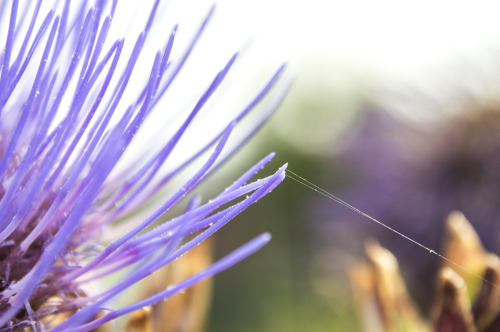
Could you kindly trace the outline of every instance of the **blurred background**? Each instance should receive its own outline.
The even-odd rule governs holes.
[[[291,170],[423,244],[439,250],[445,216],[452,210],[462,210],[476,228],[488,250],[498,252],[500,217],[496,207],[500,196],[500,139],[497,128],[500,123],[500,61],[500,35],[499,4],[495,1],[412,1],[378,0],[289,1],[279,0],[235,1],[223,0],[217,2],[217,11],[198,49],[244,50],[236,73],[243,76],[242,96],[252,94],[283,61],[288,62],[288,79],[293,79],[293,85],[284,103],[265,126],[204,188],[220,188],[270,151],[278,154],[267,170],[268,174],[287,161]],[[288,178],[273,193],[241,215],[216,235],[214,257],[219,257],[266,230],[274,236],[272,242],[255,255],[216,277],[207,331],[360,331],[347,271],[354,262],[364,258],[363,245],[368,238],[375,238],[396,255],[410,291],[421,310],[428,315],[433,298],[434,276],[441,261],[424,250]],[[199,10],[202,16],[207,7],[204,1]]]

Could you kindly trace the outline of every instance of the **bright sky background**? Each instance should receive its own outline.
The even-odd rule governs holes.
[[[331,90],[331,100],[335,99],[335,93],[349,92],[358,81],[367,79],[390,89],[408,84],[410,88],[414,85],[442,97],[443,93],[440,89],[450,83],[484,90],[484,84],[495,86],[500,82],[500,34],[500,1],[404,0],[311,0],[307,1],[281,0],[262,0],[246,1],[220,0],[210,28],[215,35],[226,35],[215,43],[222,48],[228,45],[230,40],[243,41],[251,37],[251,55],[264,72],[268,72],[283,60],[289,63],[289,70],[295,77],[294,89],[287,100],[292,100],[299,91]],[[305,130],[303,135],[297,131],[297,124],[287,120],[297,117],[290,109],[280,110],[272,122],[274,131],[291,140],[292,144],[318,147],[318,153],[323,153],[334,137],[332,133],[343,126],[322,113],[320,108],[312,108],[310,114],[310,123],[298,122],[302,127],[315,126],[315,130]],[[326,112],[330,112],[336,105],[325,105]],[[351,114],[353,110],[346,106],[344,110],[345,114]],[[492,81],[482,81],[489,75],[494,76]]]
[[[392,72],[410,72],[421,69],[425,66],[460,56],[477,56],[492,45],[500,46],[500,21],[497,16],[500,11],[500,1],[459,1],[421,0],[417,1],[385,0],[332,0],[328,1],[314,0],[307,1],[267,0],[243,1],[223,0],[218,2],[219,6],[214,25],[229,26],[235,35],[255,33],[256,46],[267,49],[270,54],[287,59],[301,67],[314,60],[344,62]]]

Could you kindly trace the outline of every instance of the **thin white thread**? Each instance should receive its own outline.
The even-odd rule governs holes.
[[[484,278],[480,275],[470,270],[458,263],[452,260],[432,249],[424,245],[389,226],[353,206],[336,196],[318,186],[287,168],[286,173],[287,177],[310,189],[347,208],[363,216],[398,235],[426,250],[431,254],[435,255],[465,272],[475,277],[496,288],[500,289],[500,286]]]

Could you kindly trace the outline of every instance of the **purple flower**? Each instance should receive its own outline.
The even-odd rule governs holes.
[[[379,109],[371,109],[362,117],[359,125],[352,132],[343,154],[341,164],[350,186],[339,195],[348,202],[422,244],[439,251],[444,228],[442,222],[451,211],[458,210],[471,220],[486,248],[493,252],[497,251],[500,215],[498,208],[500,176],[500,137],[497,132],[500,121],[499,105],[470,98],[468,103],[446,108],[454,111],[439,110],[431,121],[414,122]],[[323,207],[323,215],[330,214],[330,218],[323,217],[324,223],[320,224],[318,234],[324,234],[325,241],[332,241],[332,237],[353,249],[363,238],[376,237],[398,257],[404,270],[408,275],[409,285],[419,303],[428,306],[432,299],[428,296],[436,286],[428,276],[437,273],[439,260],[429,258],[429,254],[406,239],[397,236],[373,223],[352,222],[357,216],[340,208],[334,217]],[[332,220],[339,220],[334,223],[327,223]]]
[[[236,60],[236,53],[198,97],[175,130],[166,129],[138,152],[123,158],[144,131],[143,124],[158,109],[157,104],[168,98],[167,91],[185,64],[213,11],[209,13],[185,50],[177,57],[171,56],[175,51],[176,26],[167,36],[161,49],[154,55],[144,51],[159,7],[159,1],[155,1],[143,30],[135,40],[121,39],[110,41],[108,35],[118,3],[104,0],[76,3],[70,1],[45,12],[41,0],[28,4],[13,0],[10,8],[7,2],[0,3],[0,16],[7,24],[1,39],[6,44],[0,58],[0,331],[31,330],[66,331],[88,331],[118,317],[163,300],[231,266],[261,248],[271,237],[267,234],[262,234],[204,270],[151,296],[123,305],[112,302],[127,289],[155,271],[177,259],[211,235],[239,213],[274,189],[284,178],[285,165],[272,175],[250,182],[251,178],[273,158],[272,154],[261,160],[214,198],[204,203],[198,195],[192,195],[183,213],[166,222],[156,223],[165,213],[181,203],[205,177],[209,175],[261,125],[278,105],[287,87],[276,90],[273,99],[262,107],[263,113],[252,129],[235,140],[231,135],[236,124],[269,93],[283,72],[282,66],[234,118],[225,120],[225,128],[208,136],[196,130],[198,146],[192,153],[172,157],[173,151],[179,149],[185,133],[196,121]],[[88,285],[116,272],[123,272],[113,284],[94,291],[87,290]],[[146,70],[147,77],[143,83],[134,75]],[[150,68],[137,68],[137,63],[145,58]],[[55,316],[63,312],[68,318],[63,321],[54,320]],[[159,189],[169,188],[161,192],[161,204],[157,204]],[[174,121],[168,113],[164,126]],[[112,236],[108,243],[103,237]]]

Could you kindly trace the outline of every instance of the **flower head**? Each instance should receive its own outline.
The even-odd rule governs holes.
[[[124,39],[108,40],[118,2],[103,0],[75,3],[68,0],[45,11],[41,0],[29,4],[13,0],[9,8],[6,1],[0,7],[0,16],[8,25],[0,37],[6,46],[0,56],[0,280],[0,331],[24,330],[73,331],[88,331],[118,317],[156,303],[234,264],[262,247],[270,238],[268,234],[263,234],[205,269],[147,297],[122,305],[111,303],[125,290],[181,256],[207,238],[246,208],[274,189],[284,179],[284,166],[274,174],[252,182],[250,178],[272,159],[272,154],[261,160],[212,200],[204,203],[197,194],[191,197],[183,213],[163,223],[152,225],[180,202],[260,125],[281,100],[285,89],[278,90],[275,98],[264,107],[265,113],[251,131],[238,140],[228,143],[235,125],[266,96],[283,72],[282,66],[249,103],[234,118],[225,120],[225,127],[207,138],[196,131],[199,144],[194,152],[172,160],[173,151],[178,149],[187,131],[220,85],[236,60],[236,53],[215,76],[205,91],[201,92],[176,129],[168,128],[123,163],[124,155],[143,130],[143,123],[153,115],[186,62],[211,15],[211,11],[185,50],[176,58],[171,55],[175,49],[176,26],[166,37],[162,48],[154,55],[144,51],[161,2],[155,1],[142,31],[135,40]],[[145,58],[151,61],[143,84],[136,76],[139,59]],[[90,290],[89,285],[118,272],[122,272],[115,283]],[[162,194],[162,204],[143,205],[168,184],[168,194]],[[165,125],[176,122],[169,118]]]

